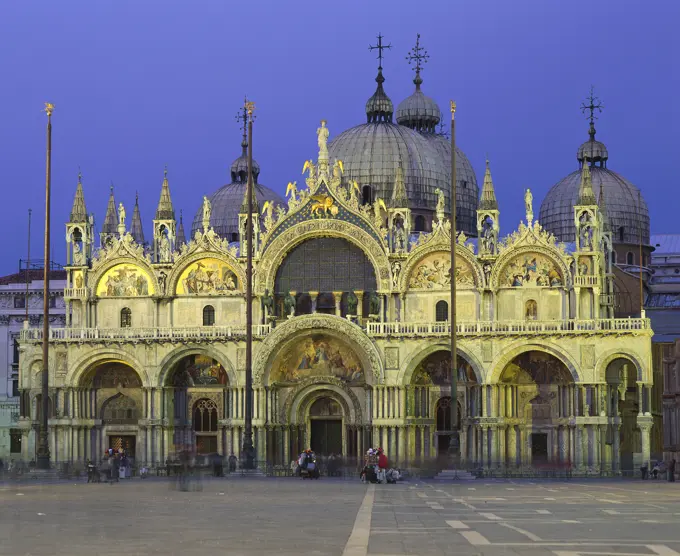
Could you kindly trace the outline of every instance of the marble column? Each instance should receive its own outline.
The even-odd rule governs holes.
[[[340,317],[341,315],[341,307],[342,293],[344,292],[337,292],[339,291],[333,292],[333,293],[335,304],[335,312],[336,316]]]
[[[360,290],[358,290],[354,292],[357,297],[358,302],[357,305],[357,316],[360,324],[361,324],[361,320],[363,316],[363,301],[364,291]]]
[[[316,314],[317,310],[317,298],[319,294],[319,291],[309,291],[308,293],[311,299],[311,312]]]
[[[406,448],[406,432],[404,426],[399,426],[397,429],[398,433],[397,456],[397,461],[400,466],[405,466]]]

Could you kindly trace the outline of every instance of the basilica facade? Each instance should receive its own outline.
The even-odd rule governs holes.
[[[231,166],[231,182],[203,199],[186,242],[181,216],[178,224],[166,173],[149,243],[145,240],[137,203],[129,225],[122,203],[116,206],[112,191],[98,242],[79,179],[67,229],[66,327],[50,329],[49,392],[49,440],[53,462],[96,460],[109,447],[126,449],[138,462],[157,467],[187,444],[201,454],[240,455],[245,420],[246,254],[250,247],[254,258],[253,340],[254,438],[258,461],[283,466],[304,448],[352,458],[379,444],[400,466],[417,466],[447,453],[452,432],[459,431],[461,462],[466,466],[521,467],[545,463],[618,473],[651,458],[653,428],[660,424],[653,389],[651,330],[648,318],[617,318],[617,240],[630,243],[647,210],[624,205],[634,186],[618,187],[618,175],[600,169],[608,154],[593,139],[579,150],[579,175],[557,185],[540,211],[551,222],[547,230],[535,217],[532,192],[524,190],[525,220],[507,237],[500,237],[500,212],[488,161],[480,194],[470,161],[456,148],[457,231],[449,223],[452,144],[435,130],[443,115],[436,103],[422,92],[421,61],[417,57],[415,91],[394,110],[379,67],[376,90],[366,104],[366,121],[332,138],[324,120],[317,130],[317,156],[303,164],[304,184],[289,182],[285,200],[259,182],[260,166],[253,161],[254,213],[248,214],[246,136],[242,154]],[[21,334],[19,375],[21,448],[26,461],[34,458],[41,409],[42,329],[26,325]],[[451,279],[456,281],[457,394],[451,398]],[[451,273],[451,233],[455,234],[455,272]],[[252,247],[245,234],[252,222]]]
[[[306,446],[321,452],[356,456],[372,445],[381,445],[403,466],[446,452],[452,430],[460,430],[462,460],[469,464],[519,466],[545,461],[568,463],[578,468],[631,469],[634,458],[649,459],[651,418],[651,330],[645,318],[615,319],[608,298],[612,293],[611,235],[593,192],[586,164],[574,213],[576,236],[571,247],[558,242],[534,219],[531,192],[525,191],[526,219],[508,238],[498,238],[499,211],[488,164],[476,219],[479,239],[472,243],[463,231],[456,234],[455,277],[450,273],[450,225],[439,190],[430,231],[414,233],[403,173],[397,170],[390,197],[363,203],[356,180],[343,184],[343,161],[329,159],[326,123],[321,122],[318,160],[306,162],[306,188],[291,182],[286,205],[256,204],[252,218],[254,234],[254,431],[258,460],[281,465]],[[50,443],[54,461],[94,460],[108,447],[125,447],[138,461],[159,466],[180,446],[191,444],[199,453],[239,454],[244,422],[245,346],[245,232],[249,215],[241,209],[238,242],[220,236],[211,228],[212,204],[206,197],[202,209],[202,228],[178,248],[168,177],[163,182],[151,249],[137,243],[127,228],[123,206],[119,206],[117,233],[103,237],[101,250],[93,252],[94,232],[79,182],[67,233],[69,252],[65,296],[70,308],[67,327],[50,329]],[[24,457],[31,459],[40,415],[41,329],[29,327],[22,332],[20,378]],[[449,303],[451,279],[457,280],[458,398],[451,400]],[[459,420],[452,423],[452,404],[457,404]]]

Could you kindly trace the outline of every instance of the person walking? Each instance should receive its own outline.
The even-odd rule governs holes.
[[[378,476],[379,482],[383,483],[386,482],[386,472],[388,468],[388,460],[382,448],[378,448],[378,471],[379,469]]]
[[[675,469],[676,461],[673,457],[669,463],[667,469],[667,477],[669,482],[675,482]]]

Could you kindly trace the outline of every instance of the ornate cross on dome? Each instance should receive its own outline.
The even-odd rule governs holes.
[[[390,49],[392,48],[391,44],[387,45],[383,45],[382,42],[383,37],[380,33],[377,37],[378,41],[377,45],[369,45],[369,50],[372,51],[376,49],[379,51],[378,57],[379,61],[379,69],[382,70],[382,63],[383,55],[382,51],[385,49]]]
[[[247,109],[244,100],[244,105],[242,109],[238,111],[235,117],[236,121],[239,122],[239,128],[243,133],[243,142],[246,143],[247,117],[248,119]]]
[[[595,87],[591,86],[589,98],[588,96],[585,101],[589,103],[587,105],[584,101],[581,106],[581,110],[584,115],[589,119],[591,124],[593,124],[595,119],[597,119],[595,112],[597,111],[601,113],[604,106],[601,102],[599,98],[594,95],[594,88]],[[589,112],[589,114],[585,113]]]
[[[419,45],[420,34],[417,34],[416,44],[409,52],[406,58],[410,66],[415,62],[414,69],[418,75],[422,68],[422,64],[427,63],[429,56],[426,50]]]

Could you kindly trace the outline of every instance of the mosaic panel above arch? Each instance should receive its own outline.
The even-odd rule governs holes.
[[[226,371],[222,365],[216,360],[209,356],[198,354],[192,354],[183,358],[176,364],[174,369],[169,378],[171,386],[178,388],[201,387],[223,387],[228,385],[228,376]]]
[[[413,290],[449,290],[451,286],[451,274],[450,270],[451,262],[450,253],[439,252],[427,255],[414,266],[410,274],[408,281],[408,289]],[[456,284],[461,287],[466,288],[466,287],[473,288],[476,286],[475,281],[475,273],[471,264],[461,256],[456,256]]]
[[[570,372],[564,363],[554,355],[540,351],[528,351],[518,355],[507,364],[500,377],[500,382],[508,384],[534,384],[539,385],[562,384],[569,384],[574,382]]]
[[[312,334],[300,337],[287,345],[275,358],[270,375],[271,382],[281,384],[295,384],[302,380],[314,377],[332,377],[352,386],[365,385],[365,376],[362,362],[349,344],[337,338],[322,334]]]
[[[84,376],[80,384],[81,387],[97,388],[105,389],[138,388],[142,388],[142,381],[136,371],[126,364],[121,362],[107,362],[93,368],[88,374]]]
[[[96,293],[97,297],[142,297],[149,296],[154,294],[154,282],[145,270],[135,264],[121,263],[113,266],[104,272],[97,284]]]
[[[205,257],[189,264],[181,273],[177,281],[176,290],[176,295],[219,295],[239,290],[238,278],[234,269],[223,261],[216,258]]]
[[[411,384],[418,385],[451,386],[451,353],[447,350],[441,350],[430,354],[421,361],[415,369],[411,377]],[[458,353],[457,360],[457,377],[459,383],[472,383],[477,382],[476,376],[472,365],[462,356]]]
[[[565,283],[563,273],[556,263],[549,257],[544,254],[536,252],[524,252],[510,259],[502,268],[498,276],[498,287],[562,287]]]

